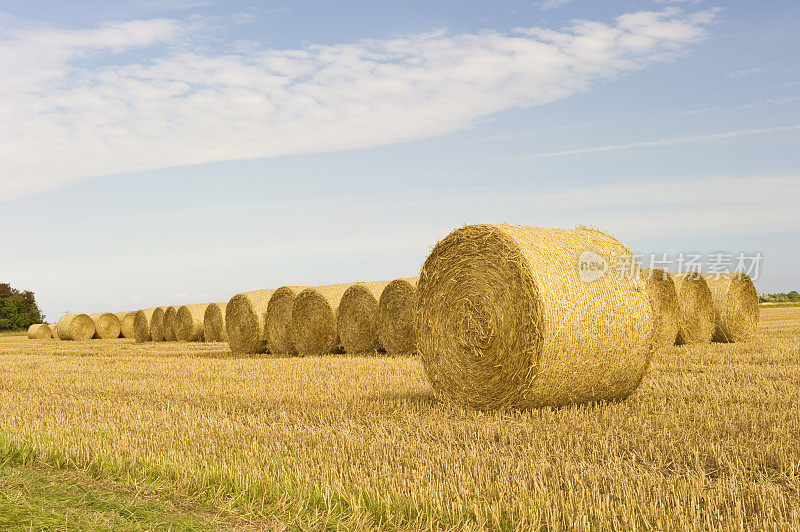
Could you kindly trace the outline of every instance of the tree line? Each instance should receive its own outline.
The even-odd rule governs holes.
[[[796,291],[791,291],[787,293],[779,293],[771,294],[767,293],[759,295],[759,301],[762,302],[778,303],[781,302],[800,302],[800,294]]]
[[[21,291],[14,288],[8,283],[0,283],[0,330],[15,330],[26,329],[32,324],[45,322],[45,318],[35,301],[34,292],[25,290]]]

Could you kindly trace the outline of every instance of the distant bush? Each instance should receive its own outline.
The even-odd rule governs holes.
[[[761,294],[759,296],[759,301],[763,303],[770,303],[793,302],[800,302],[800,294],[796,291],[790,291],[789,293]]]
[[[7,283],[0,283],[0,330],[11,330],[26,329],[32,324],[45,322],[45,317],[41,312],[35,300],[34,292],[30,291],[20,291],[13,288]]]

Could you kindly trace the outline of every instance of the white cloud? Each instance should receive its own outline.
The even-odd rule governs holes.
[[[0,77],[0,200],[8,200],[96,176],[210,162],[367,147],[428,137],[464,128],[495,112],[553,102],[656,62],[674,59],[706,36],[705,26],[713,20],[714,11],[687,14],[672,8],[663,11],[623,14],[612,24],[580,20],[561,30],[522,28],[506,34],[492,31],[454,35],[444,32],[334,45],[313,45],[297,50],[269,50],[256,43],[238,43],[227,52],[203,52],[201,26],[162,19],[110,23],[92,30],[67,30],[0,25],[0,71],[14,74]],[[138,51],[136,62],[120,51]]]
[[[752,75],[761,73],[765,71],[765,69],[760,67],[754,67],[752,68],[742,69],[734,71],[728,72],[727,75],[728,78],[734,78]]]
[[[557,8],[568,4],[574,2],[574,0],[544,0],[538,4],[539,8],[543,10],[547,10]]]

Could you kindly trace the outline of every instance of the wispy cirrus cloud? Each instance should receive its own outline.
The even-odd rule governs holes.
[[[687,14],[671,8],[662,11],[628,13],[609,23],[577,21],[561,29],[522,28],[506,33],[491,31],[462,34],[439,32],[331,45],[310,45],[302,49],[272,50],[259,43],[237,43],[222,51],[210,52],[202,45],[213,28],[194,22],[159,19],[118,22],[87,30],[66,30],[0,22],[0,71],[11,74],[0,77],[0,200],[8,200],[96,176],[210,162],[368,147],[429,137],[464,128],[493,113],[553,102],[657,62],[673,60],[704,38],[714,10]]]

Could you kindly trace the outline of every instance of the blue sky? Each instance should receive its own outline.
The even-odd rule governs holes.
[[[800,287],[800,149],[800,6],[795,2],[598,2],[585,0],[529,2],[233,2],[148,0],[136,2],[0,2],[0,278],[19,288],[33,290],[50,320],[68,311],[114,311],[185,302],[224,301],[238,291],[292,284],[318,284],[414,276],[434,242],[465,223],[503,222],[562,227],[589,224],[609,231],[638,253],[763,253],[757,286],[761,292],[786,291]]]

